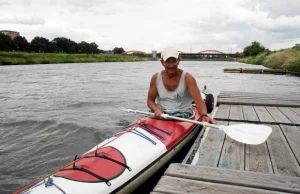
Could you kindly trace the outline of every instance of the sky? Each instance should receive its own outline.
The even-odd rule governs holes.
[[[270,50],[276,50],[293,47],[296,43],[300,43],[300,0],[198,0],[84,0],[0,0],[0,30],[8,30],[17,31],[30,42],[37,35],[52,40],[57,37],[66,37],[78,42],[84,41],[97,43],[99,49],[111,50],[115,47],[122,47],[125,51],[136,50],[147,52],[158,51],[166,47],[173,46],[184,52],[196,53],[205,50],[217,50],[228,53],[242,52],[244,47],[250,45],[253,41],[257,41]]]

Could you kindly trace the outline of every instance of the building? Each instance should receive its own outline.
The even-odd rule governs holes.
[[[11,37],[11,39],[13,39],[17,37],[18,36],[20,36],[20,33],[15,31],[4,30],[0,30],[0,33],[2,33]]]

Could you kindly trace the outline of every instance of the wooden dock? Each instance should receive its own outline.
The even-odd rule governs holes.
[[[300,76],[300,73],[296,72],[292,72],[280,69],[272,69],[264,68],[266,69],[248,68],[227,68],[222,70],[224,71],[222,72],[227,73],[240,73],[257,74],[269,74],[280,75],[284,75],[288,74],[289,75]]]
[[[186,158],[182,164],[171,164],[159,182],[151,193],[244,193],[300,193],[300,97],[295,95],[287,95],[283,96],[272,94],[245,93],[237,92],[221,92],[217,100],[218,108],[215,117],[220,125],[227,125],[241,123],[254,123],[268,125],[274,130],[265,143],[258,145],[248,145],[240,143],[225,135],[225,133],[213,128],[206,128],[204,133],[200,134]]]

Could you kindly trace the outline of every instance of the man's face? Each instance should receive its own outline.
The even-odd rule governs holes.
[[[164,66],[167,73],[170,74],[174,74],[176,71],[179,64],[179,59],[172,57],[168,58],[166,61],[162,61],[162,65]]]

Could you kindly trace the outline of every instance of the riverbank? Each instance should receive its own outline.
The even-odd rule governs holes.
[[[286,71],[293,72],[300,72],[300,48],[291,48],[287,49],[273,52],[265,52],[258,55],[254,57],[249,57],[240,59],[239,62],[250,64],[262,65],[269,68],[276,69],[282,69]]]
[[[100,54],[68,54],[46,53],[37,53],[15,52],[0,52],[0,65],[15,65],[38,64],[48,64],[71,63],[81,63],[104,62],[127,62],[144,61],[148,61],[149,59],[144,57],[130,56],[120,55],[116,54],[112,55]]]

